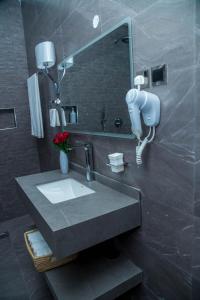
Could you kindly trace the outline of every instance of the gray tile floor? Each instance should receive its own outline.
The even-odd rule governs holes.
[[[0,240],[0,295],[0,299],[17,299],[26,300],[27,298],[27,293],[25,283],[19,269],[16,257],[14,252],[13,251],[11,243],[9,238],[5,238]]]
[[[0,224],[0,233],[4,231],[9,231],[9,237],[4,238],[0,240],[0,300],[53,300],[42,274],[38,273],[35,269],[29,256],[26,249],[23,237],[24,232],[28,230],[33,226],[33,222],[29,215],[10,220]]]

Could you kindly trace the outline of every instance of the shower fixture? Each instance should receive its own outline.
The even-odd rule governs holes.
[[[56,61],[55,48],[53,42],[49,41],[45,41],[40,43],[36,45],[35,50],[36,61],[37,67],[40,71],[52,81],[57,99],[54,101],[57,105],[61,103],[60,98],[60,84],[65,75],[65,67],[63,66],[62,70],[63,72],[61,77],[60,80],[56,81],[49,72],[49,68],[53,67],[55,65]]]
[[[53,84],[54,89],[56,97],[56,99],[52,101],[56,106],[61,124],[61,131],[64,131],[64,127],[65,125],[62,118],[62,104],[60,98],[60,85],[65,75],[66,71],[66,67],[63,65],[61,71],[62,69],[62,74],[60,78],[61,79],[55,80],[53,77],[49,72],[49,68],[53,67],[55,65],[56,61],[55,48],[53,42],[49,41],[45,41],[40,43],[36,45],[35,50],[36,61],[37,67],[48,79],[50,79]]]

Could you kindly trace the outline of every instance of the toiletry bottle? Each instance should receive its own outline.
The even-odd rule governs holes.
[[[72,111],[70,113],[70,122],[71,124],[75,124],[77,122],[76,117],[76,113],[74,109],[74,107],[72,107]]]

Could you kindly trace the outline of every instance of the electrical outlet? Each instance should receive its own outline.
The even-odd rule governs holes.
[[[136,76],[140,75],[144,76],[145,83],[142,85],[141,84],[141,89],[146,89],[150,87],[150,73],[148,69],[144,69],[146,70],[143,70],[136,72]]]

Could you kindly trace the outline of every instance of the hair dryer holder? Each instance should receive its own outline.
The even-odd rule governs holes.
[[[160,101],[157,95],[144,91],[140,91],[140,87],[144,82],[144,77],[140,75],[135,77],[134,82],[136,86],[137,84],[137,89],[133,89],[129,90],[126,96],[126,100],[128,107],[128,109],[132,126],[132,131],[136,136],[138,140],[138,144],[136,148],[136,161],[138,165],[142,165],[142,153],[144,149],[148,143],[152,142],[155,136],[155,127],[159,124],[160,118]],[[146,126],[150,127],[148,135],[142,140],[141,138],[142,134],[141,115],[142,115],[144,122]]]

